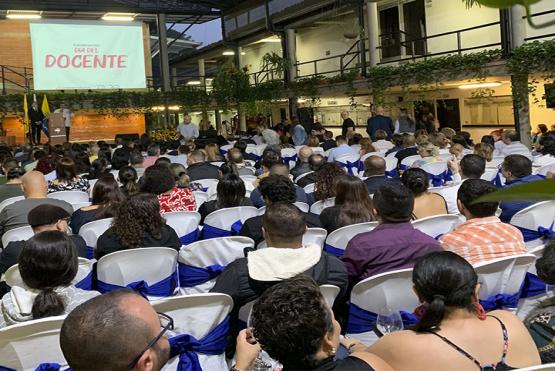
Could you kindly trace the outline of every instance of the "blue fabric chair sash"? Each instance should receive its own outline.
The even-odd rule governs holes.
[[[516,226],[522,233],[525,241],[526,242],[532,241],[540,238],[544,241],[551,239],[555,237],[554,222],[548,228],[540,226],[536,231]]]
[[[231,227],[231,231],[226,230],[205,224],[203,228],[202,235],[203,240],[214,238],[225,237],[236,235],[238,235],[242,227],[243,223],[239,220],[234,222]]]
[[[397,169],[394,169],[390,171],[386,171],[385,174],[387,177],[394,178],[398,177],[399,173]]]
[[[347,328],[347,333],[351,333],[355,334],[373,331],[373,326],[377,319],[377,314],[365,310],[352,303],[349,306],[349,312]],[[417,323],[418,319],[415,314],[403,311],[400,311],[404,327],[407,328]]]
[[[528,272],[525,277],[523,285],[521,289],[520,298],[527,298],[536,296],[544,294],[548,291],[548,285],[543,281],[536,275]]]
[[[429,176],[433,186],[438,187],[443,186],[446,182],[451,181],[453,180],[451,171],[448,169],[443,172],[439,174],[433,175],[435,174],[428,173],[428,177]]]
[[[501,179],[501,169],[499,169],[495,177],[491,182],[498,188],[502,188],[503,186]]]
[[[79,282],[75,284],[75,287],[79,288],[83,290],[92,290],[93,272],[91,271],[90,273]]]
[[[359,167],[359,162],[361,161],[349,162],[351,161],[341,162],[337,161],[337,162],[341,167],[346,168],[349,174],[353,175],[353,168],[356,169],[360,168]]]
[[[199,231],[197,227],[196,229],[189,233],[179,238],[182,245],[187,245],[197,241],[199,233]]]
[[[337,248],[326,243],[325,242],[323,250],[330,254],[335,255],[333,256],[339,257],[343,256],[344,252],[344,250],[340,249]]]
[[[201,353],[207,355],[217,355],[225,353],[227,343],[226,338],[229,331],[229,316],[203,338],[199,340],[188,334],[184,334],[178,335],[169,339],[170,347],[170,359],[179,355],[179,362],[177,366],[177,371],[202,371],[197,354],[195,353]]]
[[[179,279],[180,287],[193,287],[202,284],[211,280],[215,278],[221,274],[225,267],[220,265],[212,265],[204,268],[202,267],[196,267],[184,264],[185,263],[178,263],[179,275]]]
[[[405,171],[411,168],[410,167],[410,166],[402,164],[399,164],[399,169]]]
[[[518,306],[518,302],[521,294],[520,291],[512,295],[508,294],[500,294],[494,295],[486,299],[480,300],[480,304],[483,306],[486,311],[490,311],[498,309],[509,308],[515,308]]]
[[[86,258],[90,260],[90,259],[94,259],[94,248],[91,246],[86,246]]]
[[[147,295],[165,297],[172,296],[177,285],[178,275],[176,270],[172,275],[154,284],[150,285],[144,280],[133,282],[124,287],[103,282],[99,280],[98,283],[98,288],[101,293],[104,293],[118,289],[125,288],[130,288],[146,298]]]
[[[296,162],[297,160],[297,155],[293,155],[293,156],[286,157],[282,157],[283,162],[287,165],[288,165],[290,161],[292,161]]]
[[[60,364],[56,363],[42,363],[34,369],[36,370],[34,371],[57,371],[61,370],[62,366]],[[6,367],[0,365],[0,371],[15,371],[17,370],[13,369]],[[71,371],[71,368],[67,368],[63,371]]]

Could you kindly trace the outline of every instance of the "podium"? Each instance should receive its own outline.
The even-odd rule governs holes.
[[[49,129],[50,143],[51,145],[62,144],[66,141],[66,136],[64,119],[62,113],[51,113],[49,117]]]

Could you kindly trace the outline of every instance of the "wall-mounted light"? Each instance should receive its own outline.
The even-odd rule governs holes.
[[[192,86],[196,86],[201,85],[201,81],[195,80],[191,80],[193,81],[188,81],[187,84],[188,85]]]
[[[24,19],[29,20],[38,19],[42,18],[41,13],[40,11],[28,11],[12,10],[8,10],[6,16],[6,18],[11,19],[20,19],[20,20]]]
[[[124,21],[126,22],[133,21],[135,17],[135,14],[131,13],[107,13],[103,15],[101,19],[107,21]]]
[[[503,84],[499,82],[487,82],[485,83],[467,84],[463,85],[459,85],[458,88],[461,89],[465,90],[482,88],[495,87],[501,86]]]
[[[232,50],[225,50],[222,54],[222,55],[227,56],[234,56],[235,54],[236,53]]]
[[[271,36],[273,37],[262,38],[264,39],[259,40],[259,42],[266,43],[281,43],[281,39],[280,38],[276,36]]]
[[[304,103],[308,100],[301,98],[299,98],[297,101],[297,103]]]

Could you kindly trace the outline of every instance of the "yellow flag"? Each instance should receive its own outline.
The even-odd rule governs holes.
[[[24,130],[26,134],[29,130],[29,124],[28,105],[26,96],[24,93],[24,100],[23,104],[24,116],[23,120],[24,126]]]
[[[49,105],[47,99],[47,98],[45,93],[44,98],[42,103],[42,107],[41,109],[43,114],[45,118],[48,118],[51,112],[50,111]]]

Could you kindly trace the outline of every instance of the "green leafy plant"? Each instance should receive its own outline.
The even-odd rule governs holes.
[[[261,60],[261,68],[264,72],[264,70],[271,70],[275,72],[279,79],[282,77],[284,72],[290,68],[290,61],[286,58],[284,58],[280,55],[272,51],[264,54]]]

